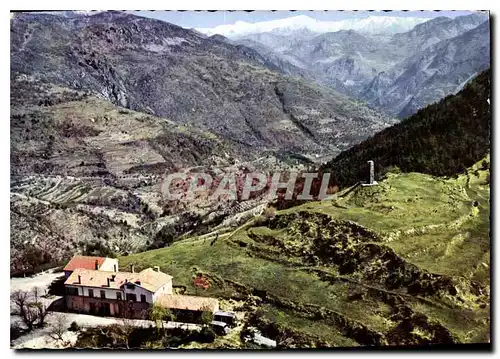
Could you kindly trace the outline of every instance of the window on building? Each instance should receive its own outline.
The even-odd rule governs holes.
[[[136,294],[128,293],[126,295],[127,302],[128,301],[136,302],[137,300]]]
[[[121,292],[117,292],[116,295],[116,299],[118,300],[122,300],[122,293]]]
[[[100,292],[100,298],[105,299],[106,297],[105,292],[106,291],[102,290]]]
[[[88,289],[88,296],[90,297],[94,297],[94,294],[93,289]]]
[[[72,287],[66,287],[66,294],[71,295],[75,295],[75,296],[79,295],[78,288]]]
[[[141,295],[141,301],[142,303],[146,303],[146,295],[142,294]]]

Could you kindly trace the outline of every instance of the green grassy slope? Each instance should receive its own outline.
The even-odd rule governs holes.
[[[273,218],[258,218],[231,235],[221,236],[213,245],[209,239],[192,238],[174,243],[171,247],[119,258],[123,268],[132,262],[141,268],[157,265],[174,277],[174,285],[185,286],[186,293],[244,300],[248,320],[272,337],[287,338],[287,346],[335,346],[416,344],[489,341],[489,157],[479,163],[457,178],[449,179],[414,173],[403,174],[391,173],[376,187],[360,187],[346,196],[333,201],[312,202],[280,212]],[[201,290],[193,287],[193,276],[202,272],[211,279],[211,289]]]

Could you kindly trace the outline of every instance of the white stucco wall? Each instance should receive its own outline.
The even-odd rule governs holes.
[[[145,295],[146,297],[146,302],[148,303],[152,303],[153,301],[153,297],[152,293],[145,289],[137,285],[133,285],[134,289],[129,289],[126,283],[123,287],[125,292],[125,297],[123,298],[126,298],[127,293],[136,294],[136,296],[137,302],[141,302],[141,295]]]
[[[118,260],[113,258],[105,258],[104,262],[102,264],[99,269],[99,270],[104,271],[110,271],[114,272],[114,271],[119,271]],[[116,270],[115,270],[115,266],[116,266]]]
[[[73,286],[67,285],[67,287],[76,288],[78,289],[78,295],[83,296],[89,296],[89,294],[88,290],[91,289],[93,290],[95,299],[96,298],[100,298],[100,291],[103,290],[105,291],[106,299],[117,299],[116,293],[121,291],[119,290],[107,288],[101,288],[83,287]],[[124,295],[122,291],[122,299],[124,299]]]
[[[154,303],[157,299],[159,295],[166,294],[173,294],[172,280],[168,280],[170,281],[164,285],[157,290],[153,295],[153,301]]]

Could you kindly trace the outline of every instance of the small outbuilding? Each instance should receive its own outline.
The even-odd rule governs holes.
[[[191,296],[171,294],[163,294],[158,297],[156,304],[171,310],[176,317],[176,321],[196,323],[200,321],[203,312],[216,313],[219,309],[219,303],[217,299],[208,297]]]
[[[214,313],[214,321],[222,322],[227,324],[232,327],[236,324],[236,314],[232,312],[218,311]]]

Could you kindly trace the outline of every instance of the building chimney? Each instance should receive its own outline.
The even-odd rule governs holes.
[[[133,263],[131,263],[130,266],[130,271],[133,273],[135,273],[135,267]]]
[[[95,261],[95,270],[98,270],[99,268],[99,264],[97,258]]]
[[[110,278],[107,278],[107,286],[110,287]]]
[[[154,266],[154,271],[159,272],[160,272],[160,267],[158,266]]]
[[[76,283],[81,284],[81,277],[82,276],[78,275],[78,282]]]

